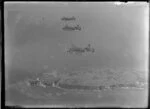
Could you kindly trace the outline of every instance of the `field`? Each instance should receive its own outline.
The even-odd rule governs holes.
[[[64,105],[72,106],[76,105],[81,106],[86,106],[84,105],[91,106],[133,106],[134,108],[135,104],[137,107],[146,105],[147,100],[146,102],[147,89],[146,78],[142,75],[138,75],[136,72],[135,74],[130,72],[130,75],[126,73],[121,73],[120,71],[118,75],[115,74],[118,72],[113,72],[113,70],[104,69],[100,71],[100,70],[95,69],[95,71],[93,71],[94,69],[91,71],[88,70],[88,72],[82,71],[82,73],[78,71],[72,72],[72,74],[64,73],[61,75],[57,72],[54,77],[52,72],[48,74],[49,73],[44,73],[38,77],[41,81],[45,81],[49,83],[55,82],[59,77],[58,87],[54,87],[50,85],[46,87],[38,86],[29,86],[29,84],[27,84],[27,80],[30,79],[32,80],[34,76],[32,78],[25,79],[25,80],[9,86],[9,87],[6,91],[6,99],[12,103],[25,106],[29,105],[33,105],[38,102],[38,105],[61,105],[66,106]],[[97,86],[104,86],[104,88],[97,90],[90,90],[90,88],[83,88],[86,86],[90,86],[88,87]],[[66,87],[61,87],[61,83],[62,84],[66,85]],[[117,85],[113,87],[112,88],[113,85]],[[120,77],[123,76],[122,78]],[[140,84],[137,83],[139,82]],[[130,85],[125,85],[128,84]],[[143,84],[145,85],[140,85]]]

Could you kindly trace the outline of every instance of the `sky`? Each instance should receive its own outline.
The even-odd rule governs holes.
[[[115,5],[112,3],[72,3],[66,4],[58,3],[54,4],[50,3],[32,4],[19,4],[5,4],[5,44],[6,66],[13,68],[20,68],[25,70],[38,71],[45,68],[51,71],[57,69],[63,69],[76,70],[82,67],[96,67],[100,68],[107,67],[127,68],[131,69],[134,68],[143,70],[147,67],[148,53],[148,5],[144,4],[120,5]],[[86,56],[70,55],[66,55],[65,49],[71,47],[71,44],[74,44],[79,47],[86,47],[90,43],[95,49],[95,54],[89,54]],[[63,31],[62,29],[66,24],[71,25],[75,25],[79,24],[81,28],[81,31]],[[65,21],[67,22],[61,20],[62,17],[70,17],[75,16],[76,21]]]

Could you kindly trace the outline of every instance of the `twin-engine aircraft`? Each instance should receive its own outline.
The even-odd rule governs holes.
[[[72,54],[81,54],[82,55],[89,52],[94,53],[95,51],[95,49],[91,47],[91,45],[89,43],[87,47],[83,48],[78,47],[72,44],[72,47],[66,50],[67,53]]]
[[[68,17],[64,17],[60,19],[63,21],[72,21],[73,19],[73,21],[77,19],[73,16],[69,18]]]
[[[62,29],[66,31],[72,31],[77,30],[81,31],[81,27],[79,25],[73,26],[71,26],[65,25]]]

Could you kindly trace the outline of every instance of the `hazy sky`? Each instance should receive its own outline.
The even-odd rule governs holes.
[[[65,67],[72,68],[97,66],[99,67],[108,66],[127,67],[132,68],[134,67],[139,68],[143,68],[145,67],[148,54],[147,55],[148,51],[146,47],[148,43],[148,32],[147,28],[148,22],[146,22],[148,15],[148,6],[143,4],[139,5],[123,5],[117,6],[112,3],[92,3],[86,4],[82,3],[70,3],[67,5],[46,3],[33,5],[29,4],[16,4],[5,6],[5,35],[6,53],[7,63],[12,67],[17,67],[26,69],[37,70],[42,69],[44,65],[48,65],[50,69],[61,68]],[[64,51],[66,47],[71,47],[71,44],[74,44],[80,47],[84,47],[90,43],[95,49],[95,54],[91,54],[86,56],[66,56]],[[80,24],[82,31],[63,31],[62,29],[66,24],[71,25],[75,25]],[[62,17],[71,17],[73,16],[77,17],[75,21],[70,21],[66,22],[61,20]]]

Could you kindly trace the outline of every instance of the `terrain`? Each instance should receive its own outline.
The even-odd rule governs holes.
[[[6,94],[6,99],[12,103],[21,105],[26,106],[25,104],[29,105],[34,105],[34,103],[38,103],[38,105],[55,105],[63,105],[63,106],[67,105],[72,106],[76,105],[81,106],[85,105],[92,106],[92,105],[97,106],[110,106],[114,105],[119,106],[125,105],[134,106],[138,102],[140,102],[139,106],[147,104],[146,103],[147,87],[147,79],[146,75],[139,75],[144,73],[135,71],[130,72],[116,71],[106,68],[102,70],[94,69],[90,70],[90,69],[82,71],[66,72],[59,72],[55,71],[43,73],[26,79],[15,84],[10,85],[8,89],[7,87]],[[40,78],[38,79],[45,85],[45,87],[41,85],[38,84],[33,86],[29,84],[29,80],[36,80],[36,78]],[[135,97],[142,97],[137,100],[136,99],[138,98]],[[123,102],[127,102],[124,105]],[[51,85],[54,83],[56,85]],[[18,97],[13,97],[13,96],[17,96]],[[30,99],[30,102],[27,100]],[[128,98],[126,97],[128,94]],[[141,99],[142,101],[139,100]]]

